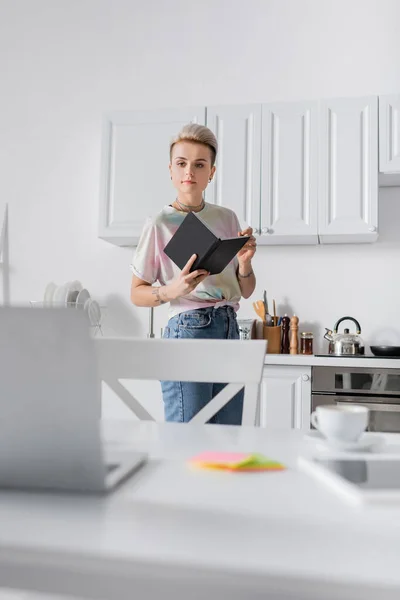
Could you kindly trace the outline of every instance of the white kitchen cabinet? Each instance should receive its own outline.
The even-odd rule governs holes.
[[[311,366],[288,366],[265,366],[260,389],[260,426],[269,429],[296,429],[309,430],[310,426],[311,398]]]
[[[217,170],[212,182],[207,188],[205,197],[207,202],[231,208],[236,214],[243,228],[249,225],[255,230],[260,228],[260,196],[261,132],[261,104],[251,104],[247,105],[207,107],[207,114],[206,119],[207,125],[216,135],[219,147],[216,164]]]
[[[389,95],[379,96],[379,159],[380,185],[400,185],[400,94],[395,95]]]
[[[317,102],[297,102],[201,107],[194,108],[110,113],[104,120],[99,237],[118,245],[136,246],[146,217],[158,213],[165,204],[173,202],[175,195],[168,172],[168,151],[170,139],[188,122],[206,123],[216,133],[219,144],[216,175],[206,191],[206,201],[228,207],[235,211],[242,226],[251,225],[261,245],[374,242],[378,234],[378,97],[357,98],[324,100]],[[381,169],[400,169],[399,95],[380,99],[380,116],[381,142]]]
[[[317,204],[318,200],[318,104],[314,102],[291,102],[285,103],[263,104],[262,112],[261,210],[261,220],[258,243],[265,244],[318,244]]]
[[[378,223],[378,107],[377,96],[356,98],[325,100],[320,102],[319,138],[319,200],[318,204],[319,228],[320,243],[339,243],[372,242],[377,239]]]
[[[169,142],[187,122],[196,122],[205,125],[205,107],[171,109],[152,111],[123,111],[110,113],[104,118],[102,148],[100,204],[99,217],[99,237],[120,246],[133,246],[137,244],[146,218],[159,212],[165,204],[171,203],[175,198],[175,191],[171,184],[168,167],[169,161]]]

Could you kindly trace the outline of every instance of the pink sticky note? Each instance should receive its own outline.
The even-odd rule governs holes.
[[[252,460],[252,455],[248,453],[222,452],[214,451],[206,451],[195,456],[190,459],[190,462],[194,463],[198,463],[212,465],[218,465],[226,467],[239,466],[237,465],[245,464]]]

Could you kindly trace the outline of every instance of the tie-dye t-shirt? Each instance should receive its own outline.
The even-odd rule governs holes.
[[[147,219],[131,264],[131,271],[139,278],[151,284],[158,282],[162,285],[168,285],[179,276],[180,270],[163,251],[164,248],[184,219],[187,214],[167,205],[157,216]],[[238,262],[236,256],[220,274],[209,276],[194,289],[190,294],[171,301],[169,309],[169,318],[186,311],[205,307],[229,305],[238,311],[241,292],[237,276]],[[217,236],[221,238],[236,237],[241,229],[239,222],[234,212],[228,208],[206,203],[203,209],[197,213],[209,226]]]

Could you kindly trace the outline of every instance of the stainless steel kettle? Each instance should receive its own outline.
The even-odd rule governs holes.
[[[329,341],[329,353],[338,356],[349,356],[364,355],[365,349],[364,342],[360,336],[361,332],[361,328],[359,323],[356,319],[346,316],[338,320],[335,325],[333,331],[326,328],[326,332],[324,338]],[[345,320],[352,320],[356,326],[356,333],[350,333],[349,329],[344,329],[344,333],[338,333],[338,327]]]

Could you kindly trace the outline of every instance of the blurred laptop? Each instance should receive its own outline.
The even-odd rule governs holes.
[[[0,307],[0,399],[1,403],[0,448],[0,488],[66,491],[88,493],[101,493],[112,489],[146,462],[146,454],[132,452],[106,457],[100,434],[101,398],[101,383],[97,371],[94,342],[90,335],[87,315],[82,311],[69,308],[40,308]]]

